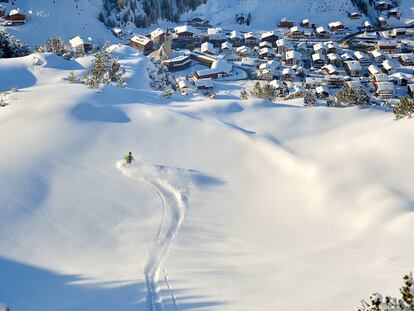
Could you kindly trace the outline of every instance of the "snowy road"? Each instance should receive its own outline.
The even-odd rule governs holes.
[[[158,232],[156,241],[149,251],[144,271],[145,281],[147,291],[147,295],[146,299],[149,311],[160,311],[165,310],[161,290],[160,281],[164,281],[171,298],[173,306],[173,310],[178,310],[175,296],[168,279],[168,275],[162,265],[168,254],[170,247],[182,224],[184,219],[186,206],[184,193],[179,187],[168,180],[168,173],[165,177],[157,168],[145,167],[135,164],[128,166],[122,163],[118,163],[118,166],[125,175],[139,181],[145,181],[154,186],[161,201],[163,209],[163,218]]]

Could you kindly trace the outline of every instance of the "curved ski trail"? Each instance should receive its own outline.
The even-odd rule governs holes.
[[[144,270],[144,274],[147,292],[146,300],[149,311],[164,311],[163,300],[159,283],[162,278],[161,274],[164,274],[164,278],[167,288],[171,293],[172,302],[176,311],[178,308],[175,296],[169,283],[165,269],[162,269],[162,264],[166,258],[171,245],[177,234],[184,219],[186,206],[186,201],[184,191],[179,187],[168,180],[168,174],[163,175],[161,171],[155,168],[135,165],[127,166],[121,162],[117,165],[125,175],[134,179],[148,182],[156,189],[157,193],[161,200],[163,208],[163,219],[157,235],[157,239],[148,254],[147,261]]]

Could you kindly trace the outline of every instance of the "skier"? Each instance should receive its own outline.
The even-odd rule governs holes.
[[[128,155],[127,154],[124,158],[127,164],[133,163],[131,162],[134,161],[134,157],[132,156],[132,152],[129,152]]]

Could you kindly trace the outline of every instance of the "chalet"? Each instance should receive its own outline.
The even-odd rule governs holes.
[[[268,32],[262,33],[260,37],[262,43],[263,42],[265,41],[271,43],[274,48],[276,46],[276,42],[279,38],[279,36],[275,31],[272,31]]]
[[[14,9],[9,12],[5,19],[13,25],[14,24],[25,24],[26,22],[26,15],[22,13],[21,13],[19,9]]]
[[[357,77],[361,76],[362,71],[362,67],[359,61],[346,61],[345,64],[345,69],[349,76],[353,77]]]
[[[362,85],[360,81],[356,80],[350,80],[343,83],[346,85],[350,88],[355,90],[356,89],[362,89]]]
[[[171,59],[165,60],[163,61],[163,65],[169,69],[167,70],[174,72],[174,71],[178,71],[186,69],[190,67],[192,61],[189,55],[182,55]]]
[[[5,16],[6,12],[6,8],[2,5],[0,5],[0,17],[1,17]]]
[[[199,33],[199,31],[193,27],[188,25],[182,25],[184,26],[179,26],[174,28],[175,33],[176,35],[176,39],[180,41],[193,41],[198,37]]]
[[[384,70],[386,73],[390,73],[395,70],[395,69],[399,67],[399,63],[398,65],[395,60],[391,59],[386,59],[382,64],[382,66]]]
[[[266,69],[259,70],[257,73],[257,78],[261,80],[265,80],[270,81],[274,79],[274,75],[272,71],[270,69],[264,68]]]
[[[393,38],[404,36],[407,34],[407,29],[403,28],[395,28],[393,29],[389,32],[389,36]]]
[[[372,24],[368,21],[364,21],[363,26],[365,30],[372,30],[373,28]]]
[[[206,69],[197,71],[194,74],[194,76],[195,80],[208,79],[217,79],[219,78],[231,76],[233,68],[232,64],[229,63],[224,60],[220,59],[219,59],[215,61],[214,61],[210,69]]]
[[[282,18],[279,23],[278,26],[278,27],[285,28],[290,28],[294,26],[294,22],[289,20],[286,18]]]
[[[317,43],[313,45],[313,50],[315,54],[320,53],[324,55],[328,54],[327,53],[326,45],[324,43],[320,42],[321,43]]]
[[[383,73],[377,73],[379,74],[374,74],[373,78],[372,76],[372,81],[375,86],[379,83],[386,82],[390,82],[390,80],[387,74]]]
[[[288,51],[286,54],[285,65],[288,66],[295,66],[300,65],[300,64],[302,60],[302,55],[300,52],[293,50],[292,51]]]
[[[93,46],[93,45],[90,38],[89,38],[86,40],[80,37],[81,36],[77,36],[69,40],[69,45],[73,51],[76,55],[82,55],[87,52],[92,50]]]
[[[135,35],[135,36],[131,38],[130,43],[131,47],[133,47],[141,51],[145,54],[149,54],[153,47],[153,43],[150,38],[140,35]]]
[[[272,86],[276,94],[276,95],[280,96],[284,96],[286,93],[286,88],[284,84],[277,80],[274,80],[270,82],[269,85]]]
[[[318,68],[320,68],[325,65],[325,55],[321,53],[316,53],[312,55],[312,63],[313,67]]]
[[[325,78],[323,77],[317,76],[314,76],[310,77],[306,77],[305,80],[305,86],[308,90],[309,89],[313,88],[312,89],[325,84]]]
[[[114,36],[118,37],[119,38],[123,37],[125,34],[122,29],[118,27],[115,27],[111,29],[112,32]]]
[[[414,98],[414,84],[408,84],[407,86],[407,90],[409,95]]]
[[[210,79],[205,79],[203,80],[195,80],[194,83],[197,90],[198,91],[206,92],[210,92],[214,90],[214,88],[213,81]]]
[[[344,77],[341,75],[333,74],[335,75],[325,75],[324,80],[325,80],[324,84],[330,86],[328,87],[332,87],[336,88],[341,87],[344,83]]]
[[[378,82],[376,86],[376,95],[380,98],[385,99],[389,99],[394,97],[395,88],[393,83],[389,82]]]
[[[329,65],[324,65],[324,66],[320,68],[327,73],[329,75],[338,75],[339,73],[338,68],[331,64],[327,64]]]
[[[311,28],[313,25],[309,19],[303,19],[301,23],[300,24],[301,27],[306,28]]]
[[[386,57],[382,51],[376,49],[371,52],[371,56],[376,63],[379,64],[383,62],[386,58]]]
[[[401,11],[397,8],[394,8],[390,9],[387,13],[387,17],[396,17],[394,18],[400,19],[401,15]]]
[[[284,39],[280,39],[276,41],[277,49],[278,53],[283,54],[291,50],[294,50],[294,48],[291,42]]]
[[[303,38],[304,36],[304,31],[302,29],[297,26],[292,26],[289,31],[286,35],[288,38],[295,39]]]
[[[235,30],[231,32],[229,38],[233,45],[234,46],[236,47],[241,45],[243,41],[243,37],[241,35],[238,31]]]
[[[352,19],[358,19],[362,18],[362,14],[359,12],[349,12],[348,15],[349,18]]]
[[[221,51],[227,53],[232,50],[233,50],[233,47],[232,43],[226,41],[227,42],[223,42],[221,45]]]
[[[387,25],[388,23],[387,19],[382,16],[379,16],[376,20],[376,25],[379,27],[383,27]]]
[[[320,38],[328,38],[330,37],[330,33],[322,26],[316,28],[316,36]]]
[[[207,30],[208,40],[211,41],[218,41],[222,42],[226,40],[226,38],[225,33],[224,33],[222,28],[208,28]]]
[[[237,47],[236,50],[237,55],[239,55],[241,57],[250,57],[252,54],[252,49],[250,47],[246,46],[239,46],[241,47]]]
[[[375,1],[374,4],[375,9],[381,11],[389,10],[393,8],[394,6],[394,5],[391,1],[387,1],[385,0],[383,1]]]
[[[193,18],[190,22],[189,20],[189,24],[196,27],[201,27],[199,26],[203,27],[208,26],[209,23],[208,20],[203,19],[198,17],[195,18]]]
[[[284,68],[281,75],[281,79],[286,80],[284,81],[289,81],[293,80],[295,73],[291,68]]]
[[[404,66],[414,66],[414,56],[411,54],[401,54],[399,57],[399,59],[400,63]]]
[[[276,55],[273,49],[268,47],[263,47],[265,48],[260,49],[259,54],[259,59],[263,59],[270,60],[274,59],[276,56]]]
[[[243,57],[241,60],[240,64],[243,66],[252,67],[256,67],[257,61],[257,59],[256,58],[248,57]]]
[[[338,43],[331,41],[330,41],[326,43],[327,53],[336,53],[339,49]]]
[[[340,66],[342,63],[342,61],[339,56],[335,53],[330,53],[328,54],[327,55],[327,59],[329,64],[331,64],[335,66]]]
[[[355,55],[356,60],[358,60],[360,62],[361,66],[368,67],[370,64],[371,66],[371,60],[368,56],[368,55],[360,51],[355,51],[354,55]]]
[[[340,56],[343,61],[353,61],[354,59],[354,57],[349,53],[342,53],[344,54],[340,54],[342,55]]]
[[[272,48],[272,44],[270,42],[264,41],[259,43],[259,48],[262,49],[267,47],[268,48]]]
[[[320,98],[324,99],[329,97],[330,93],[327,87],[325,86],[318,86],[317,88],[316,86],[315,92],[318,98]]]
[[[155,47],[159,47],[164,43],[165,39],[168,34],[166,30],[159,28],[157,28],[157,29],[151,32],[150,35],[152,41]]]
[[[215,49],[212,43],[208,42],[205,42],[201,44],[201,48],[200,49],[201,53],[212,55],[216,55],[216,49]]]
[[[394,84],[402,86],[407,86],[410,80],[406,74],[404,73],[398,72],[391,75],[390,76],[391,80],[395,83]]]
[[[345,26],[339,21],[335,21],[337,22],[332,22],[328,24],[328,27],[330,31],[335,32],[339,32],[344,30],[345,28]]]
[[[390,40],[379,40],[376,45],[376,49],[380,50],[381,51],[391,52],[395,51],[398,47],[398,41]]]
[[[244,41],[246,45],[251,46],[255,46],[258,42],[258,36],[252,32],[249,32],[244,35]]]
[[[178,89],[181,93],[185,95],[185,94],[189,94],[192,90],[192,86],[190,81],[188,80],[180,80],[177,85]]]
[[[375,65],[370,65],[368,68],[368,72],[371,77],[374,78],[374,76],[378,74],[382,74],[382,71]]]

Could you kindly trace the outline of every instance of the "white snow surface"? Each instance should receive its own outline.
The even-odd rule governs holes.
[[[114,46],[114,53],[128,70],[127,88],[108,86],[98,92],[64,80],[72,69],[79,76],[90,63],[90,57],[71,62],[49,54],[0,60],[1,92],[17,86],[18,91],[7,95],[8,106],[0,108],[0,237],[0,299],[14,311],[43,310],[281,310],[332,310],[351,310],[374,290],[397,296],[401,276],[413,268],[414,254],[411,250],[414,194],[412,152],[414,148],[414,128],[411,120],[394,121],[391,113],[373,109],[303,108],[300,101],[273,103],[252,100],[240,101],[237,96],[242,82],[217,82],[218,94],[214,101],[204,97],[175,95],[168,101],[148,87],[146,72],[148,61],[131,48]],[[138,159],[132,166],[118,166],[118,162],[130,150]],[[40,66],[33,66],[34,57],[41,59]]]

